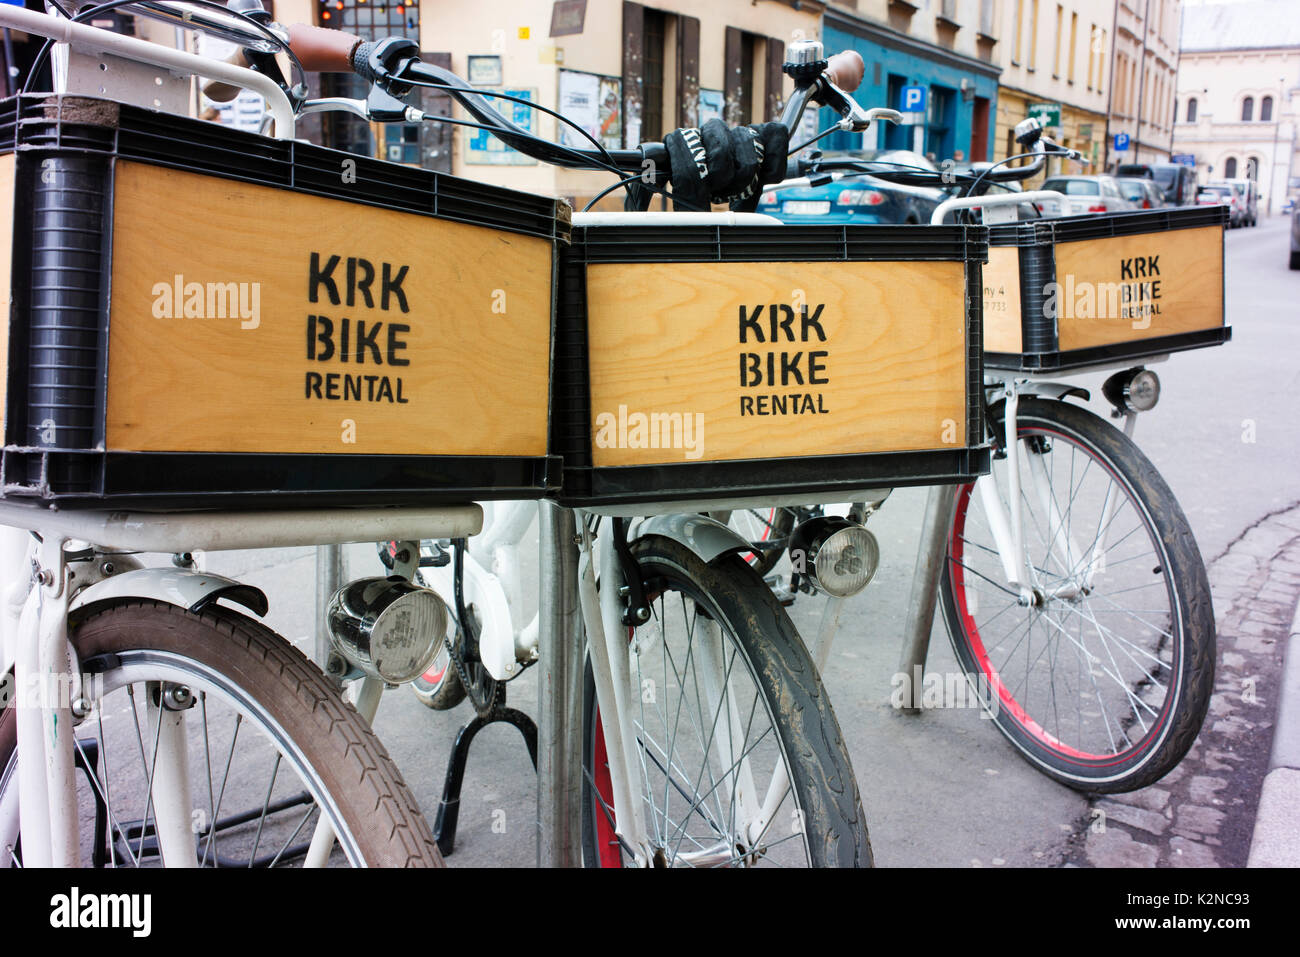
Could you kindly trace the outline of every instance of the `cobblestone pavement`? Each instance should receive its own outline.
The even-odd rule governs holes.
[[[1092,799],[1084,817],[1076,823],[1065,861],[1078,866],[1119,867],[1244,867],[1247,862],[1261,785],[1268,770],[1269,752],[1287,637],[1300,593],[1300,503],[1294,503],[1260,518],[1207,565],[1218,629],[1215,690],[1202,732],[1183,762],[1157,784],[1135,792]]]

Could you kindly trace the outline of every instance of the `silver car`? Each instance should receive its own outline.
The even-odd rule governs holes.
[[[1049,200],[1036,204],[1042,217],[1053,217],[1129,211],[1134,208],[1124,197],[1115,177],[1108,175],[1072,175],[1049,177],[1039,189],[1059,192],[1067,196],[1064,203]]]

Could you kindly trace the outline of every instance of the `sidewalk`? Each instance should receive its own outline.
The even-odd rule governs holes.
[[[1263,785],[1247,867],[1300,867],[1300,636],[1300,606],[1291,624],[1279,697],[1279,703],[1268,773]]]

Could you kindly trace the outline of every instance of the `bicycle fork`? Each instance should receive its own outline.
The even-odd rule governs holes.
[[[1104,569],[1107,535],[1119,499],[1113,486],[1107,490],[1095,540],[1086,552],[1078,546],[1056,500],[1042,455],[1019,442],[1018,421],[1019,401],[1023,392],[1034,394],[1027,379],[1004,382],[1000,395],[1005,399],[1003,444],[1007,466],[1007,507],[992,474],[979,476],[974,483],[986,515],[1008,590],[1015,592],[1021,605],[1028,607],[1053,598],[1071,599],[1092,589],[1097,574]],[[957,503],[958,486],[932,486],[927,501],[910,599],[900,669],[905,678],[904,712],[919,712],[920,682],[913,679],[923,674],[933,619]],[[1032,491],[1047,517],[1046,540],[1050,549],[1073,575],[1048,591],[1038,580],[1025,552],[1022,500]],[[1122,431],[1131,439],[1135,428],[1136,413],[1128,410]],[[1021,457],[1029,474],[1027,483],[1022,482]]]
[[[652,743],[641,734],[633,715],[639,696],[629,658],[630,641],[636,640],[625,620],[620,588],[626,576],[616,548],[607,540],[598,551],[582,512],[577,513],[580,542],[578,580],[581,611],[586,631],[613,795],[615,833],[641,867],[659,863],[660,842],[654,838],[660,822],[648,822],[636,785],[641,780],[645,760],[659,761],[650,751]],[[747,843],[756,845],[791,786],[784,765],[779,765],[764,794],[759,793],[739,730],[744,725],[729,681],[717,622],[698,620],[691,653],[699,660],[706,706],[710,714],[730,713],[731,720],[719,722],[728,730],[711,737],[711,751],[722,773],[710,786],[734,795],[733,819],[725,824]],[[706,867],[736,860],[736,846],[724,839],[715,845],[680,854],[681,863]],[[665,753],[663,771],[670,779],[674,773],[671,753]],[[597,564],[602,587],[597,589]],[[671,830],[671,822],[664,819],[663,827]],[[821,644],[829,648],[829,634]]]

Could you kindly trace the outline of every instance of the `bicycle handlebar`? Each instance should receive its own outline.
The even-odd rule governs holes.
[[[362,42],[362,37],[346,32],[303,24],[294,24],[287,27],[289,44],[305,69],[315,72],[353,72],[355,68],[353,57]]]

